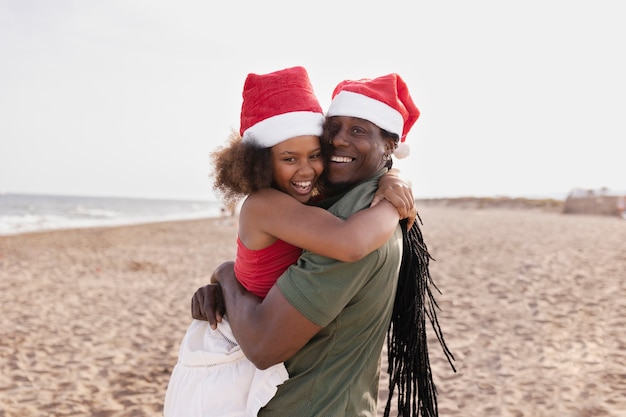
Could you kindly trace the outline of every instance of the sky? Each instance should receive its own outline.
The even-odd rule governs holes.
[[[214,199],[209,153],[225,143],[232,128],[238,131],[242,87],[247,73],[265,73],[297,65],[305,66],[324,110],[328,107],[334,86],[343,79],[371,78],[395,72],[405,80],[422,114],[407,138],[412,155],[394,163],[412,181],[415,198],[498,196],[518,197],[563,196],[575,188],[626,190],[626,24],[626,14],[620,0],[439,1],[391,0],[384,2],[321,0],[314,2],[277,1],[123,0],[94,1],[0,0],[0,192],[180,199]]]

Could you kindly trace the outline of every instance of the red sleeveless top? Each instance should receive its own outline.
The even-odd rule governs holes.
[[[241,240],[237,236],[237,251],[235,260],[234,271],[237,278],[242,285],[250,292],[260,297],[264,298],[270,289],[281,275],[290,265],[295,264],[301,253],[302,249],[278,239],[271,245],[260,250],[251,250],[245,247]]]

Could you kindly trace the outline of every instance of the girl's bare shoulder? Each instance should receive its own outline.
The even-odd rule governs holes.
[[[267,204],[274,204],[301,205],[301,203],[291,196],[281,191],[277,190],[273,188],[266,188],[253,193],[248,196],[245,201],[245,204],[256,206],[261,206],[265,207]]]

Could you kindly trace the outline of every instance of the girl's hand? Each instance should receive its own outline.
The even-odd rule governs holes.
[[[398,211],[400,219],[408,218],[407,229],[410,229],[414,223],[417,216],[417,209],[416,209],[410,181],[398,177],[399,171],[392,168],[388,173],[381,177],[379,181],[378,189],[372,201],[371,206],[374,206],[384,199],[388,200]]]

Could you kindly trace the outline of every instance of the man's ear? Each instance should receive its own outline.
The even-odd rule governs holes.
[[[398,145],[396,140],[389,138],[387,140],[386,138],[386,142],[385,149],[386,147],[386,152],[390,154],[393,154]]]

